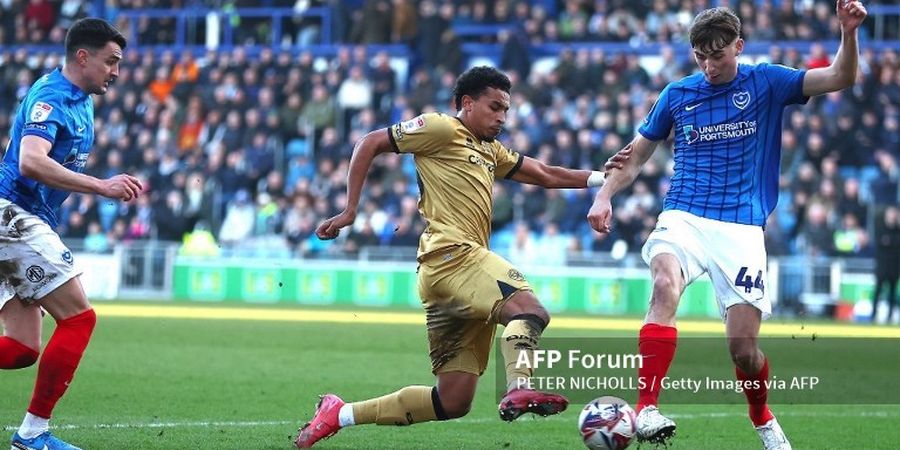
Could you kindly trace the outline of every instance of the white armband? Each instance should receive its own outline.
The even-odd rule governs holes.
[[[592,171],[587,180],[587,187],[594,187],[603,186],[605,179],[605,173],[598,171]]]

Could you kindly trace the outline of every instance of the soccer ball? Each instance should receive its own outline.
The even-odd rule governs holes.
[[[587,404],[580,413],[578,424],[585,445],[592,450],[616,450],[625,449],[630,443],[636,432],[636,415],[633,409],[623,400],[617,397],[605,396],[596,399]]]

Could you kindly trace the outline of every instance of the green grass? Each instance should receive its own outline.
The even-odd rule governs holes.
[[[318,393],[335,392],[352,401],[382,395],[409,384],[433,384],[424,331],[417,325],[370,325],[102,317],[73,385],[55,410],[54,426],[61,427],[57,435],[86,449],[288,449],[298,426],[310,417]],[[366,426],[349,429],[315,447],[328,449],[582,449],[575,423],[579,408],[577,404],[560,416],[534,419],[526,417],[512,423],[500,422],[496,412],[494,364],[490,364],[469,416],[454,423],[430,423],[401,428]],[[900,439],[900,406],[778,405],[775,410],[796,449],[895,448]],[[671,405],[663,410],[678,420],[679,432],[670,449],[757,449],[761,446],[746,417],[744,404],[725,405]],[[29,399],[36,368],[0,373],[0,423],[9,435],[20,422]],[[552,332],[552,324],[548,336],[595,336],[598,332]],[[710,357],[727,367],[727,351]],[[45,321],[49,336],[52,320]]]

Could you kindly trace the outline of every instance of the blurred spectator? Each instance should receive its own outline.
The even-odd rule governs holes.
[[[233,247],[250,237],[254,229],[255,217],[255,210],[247,190],[239,190],[235,195],[233,201],[228,204],[223,223],[219,235],[219,241],[225,246],[229,246]]]
[[[110,249],[110,243],[106,234],[102,229],[99,223],[95,222],[91,222],[88,226],[88,230],[83,242],[84,250],[91,253],[107,253]]]
[[[41,32],[45,36],[55,24],[56,16],[56,12],[53,4],[48,0],[28,0],[28,4],[25,10],[25,25],[30,30],[37,30]]]
[[[178,242],[182,241],[184,235],[189,229],[189,222],[186,214],[186,210],[181,192],[173,190],[166,194],[164,204],[156,209],[155,215],[157,230],[157,239],[164,241],[171,241]]]
[[[900,211],[895,204],[886,208],[875,227],[875,244],[876,278],[873,299],[872,321],[875,322],[878,305],[882,292],[886,293],[886,300],[888,304],[888,322],[892,318],[894,307],[897,303],[897,285],[900,274]],[[885,284],[887,288],[883,291]]]
[[[806,220],[801,228],[800,235],[800,247],[804,254],[812,256],[830,256],[833,252],[833,232],[828,222],[828,211],[822,203],[818,202],[812,202],[807,209],[806,216]]]

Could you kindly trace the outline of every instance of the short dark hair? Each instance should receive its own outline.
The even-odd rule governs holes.
[[[456,110],[459,111],[462,107],[462,97],[467,95],[476,100],[487,88],[494,88],[509,93],[511,87],[511,83],[508,77],[497,69],[487,66],[480,66],[469,69],[458,77],[453,91]]]
[[[95,18],[84,18],[75,22],[67,32],[65,42],[65,48],[67,57],[72,57],[79,48],[87,48],[93,51],[99,50],[105,46],[111,41],[117,43],[123,50],[127,44],[126,38],[113,26],[103,19]]]
[[[725,7],[717,7],[702,11],[695,17],[691,25],[689,34],[691,46],[705,53],[710,53],[720,50],[735,41],[741,35],[741,21],[733,11]]]

